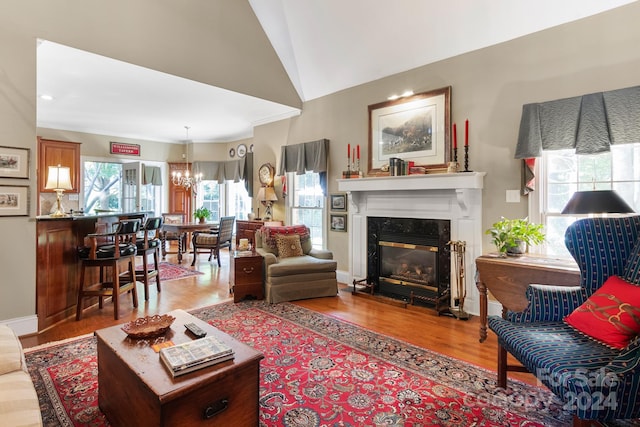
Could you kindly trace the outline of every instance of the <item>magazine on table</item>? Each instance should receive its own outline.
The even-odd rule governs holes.
[[[232,348],[220,340],[212,336],[205,337],[170,347],[160,349],[160,357],[174,377],[195,370],[234,358],[234,352]]]

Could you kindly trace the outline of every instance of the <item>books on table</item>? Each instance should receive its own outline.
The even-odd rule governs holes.
[[[160,358],[164,363],[173,377],[181,375],[219,363],[235,358],[233,348],[211,335],[206,337],[169,347],[160,349]]]

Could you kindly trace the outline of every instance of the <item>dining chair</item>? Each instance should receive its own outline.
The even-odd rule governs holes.
[[[167,251],[167,241],[175,241],[179,243],[184,249],[186,246],[186,237],[178,233],[172,232],[168,232],[162,229],[161,234],[161,240],[162,260],[165,260],[167,253],[174,253]],[[184,223],[186,215],[183,213],[163,213],[162,216],[163,224],[176,224]],[[182,238],[182,242],[179,242],[180,238]]]
[[[235,216],[229,216],[221,218],[217,229],[203,232],[201,231],[194,231],[192,239],[193,251],[193,260],[191,266],[195,265],[198,254],[202,250],[206,250],[210,253],[208,261],[211,261],[213,257],[217,258],[218,265],[220,268],[221,264],[219,253],[221,248],[231,248],[233,233],[233,227],[235,219]]]

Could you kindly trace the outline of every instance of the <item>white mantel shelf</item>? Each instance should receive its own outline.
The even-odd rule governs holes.
[[[370,177],[365,178],[337,179],[339,191],[351,192],[372,191],[418,190],[438,190],[479,189],[483,189],[483,179],[486,174],[485,172],[463,172],[459,173],[419,174],[400,176]]]
[[[338,190],[346,192],[350,195],[351,205],[355,212],[359,212],[363,195],[373,192],[418,192],[422,194],[433,192],[453,192],[463,216],[467,216],[469,212],[469,207],[475,192],[483,189],[483,183],[486,172],[463,172],[459,173],[420,174],[401,176],[394,176],[342,179],[338,179]]]

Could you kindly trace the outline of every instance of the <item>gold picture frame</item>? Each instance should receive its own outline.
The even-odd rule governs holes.
[[[413,161],[415,166],[419,166],[428,169],[438,169],[446,167],[451,158],[450,130],[451,126],[451,86],[446,87],[368,106],[369,120],[368,175],[382,175],[384,165],[388,165],[391,158],[399,158],[406,161]]]

